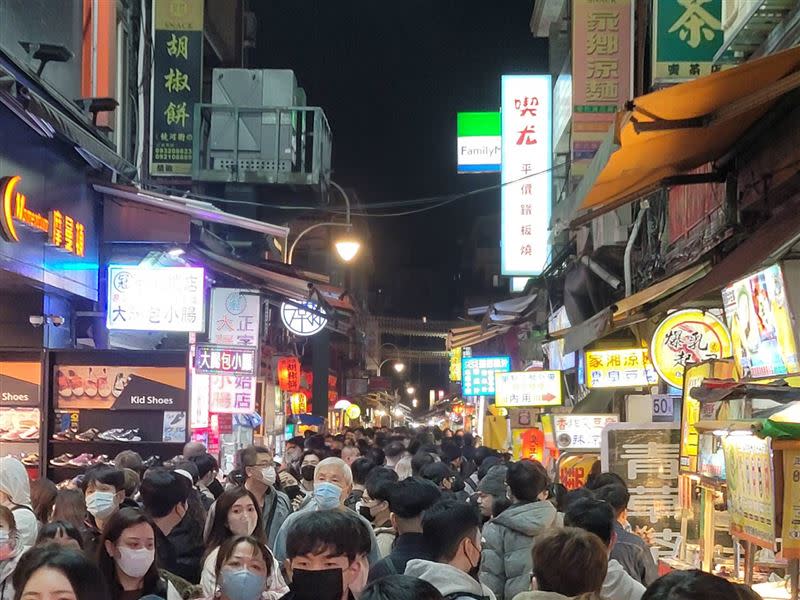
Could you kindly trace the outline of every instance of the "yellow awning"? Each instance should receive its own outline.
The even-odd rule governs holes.
[[[588,212],[578,217],[572,224],[580,224],[631,201],[660,186],[668,178],[679,175],[723,156],[742,135],[767,112],[777,99],[800,86],[800,46],[686,83],[680,84],[636,98],[628,109],[617,114],[615,125],[615,141],[620,148],[612,153],[583,200],[580,209]]]

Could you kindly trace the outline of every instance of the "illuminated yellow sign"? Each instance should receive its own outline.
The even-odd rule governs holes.
[[[44,233],[48,235],[48,244],[71,254],[81,257],[85,256],[85,226],[71,216],[58,210],[52,210],[45,216],[29,208],[27,204],[27,197],[16,189],[21,179],[20,175],[0,179],[0,198],[2,205],[0,212],[0,237],[9,242],[20,242],[19,233],[17,226]]]
[[[458,347],[449,351],[449,381],[454,382],[461,381],[462,377],[461,369],[462,365],[462,348]]]
[[[622,349],[591,351],[586,351],[586,385],[590,388],[615,388],[648,386],[656,384],[659,379],[649,359],[647,350],[640,348],[632,348],[630,349]]]

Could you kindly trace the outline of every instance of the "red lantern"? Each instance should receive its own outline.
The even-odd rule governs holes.
[[[278,360],[278,383],[281,390],[289,392],[297,392],[300,387],[300,376],[301,366],[298,357],[283,357]]]

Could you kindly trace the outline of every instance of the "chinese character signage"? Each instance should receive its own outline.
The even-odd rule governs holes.
[[[604,429],[601,455],[603,471],[615,472],[626,482],[630,493],[628,508],[628,519],[633,529],[646,526],[653,529],[653,545],[657,550],[660,557],[673,556],[680,541],[679,462],[679,428],[677,424],[658,423],[647,424],[619,423]]]
[[[800,450],[787,448],[783,450],[784,488],[782,543],[782,552],[784,559],[800,559]]]
[[[541,407],[560,406],[563,402],[560,371],[526,371],[522,372],[495,373],[495,406],[508,408],[525,407]]]
[[[658,381],[657,375],[649,359],[647,350],[638,348],[615,350],[589,351],[585,352],[587,387],[592,388],[613,388],[636,387],[655,385]]]
[[[552,192],[552,155],[551,134],[552,88],[550,75],[503,75],[502,79],[501,100],[502,137],[501,202],[501,273],[508,276],[533,276],[542,273],[549,260],[549,233]]]
[[[614,414],[569,414],[567,415],[553,415],[555,443],[559,450],[599,450],[601,446],[602,430],[608,425],[619,423],[619,417]]]
[[[684,372],[687,365],[717,358],[726,358],[732,355],[731,338],[726,326],[718,319],[709,313],[699,310],[690,309],[674,312],[661,322],[654,333],[651,345],[650,357],[657,372],[665,382],[676,388],[682,388]]]
[[[633,63],[632,40],[633,0],[609,0],[601,2],[594,0],[573,0],[572,92],[573,111],[572,122],[572,155],[571,172],[573,176],[583,176],[588,166],[613,122],[617,111],[632,97]]]
[[[466,112],[457,114],[457,146],[458,150],[457,161],[458,173],[477,173],[500,172],[501,160],[501,120],[499,112]]]
[[[511,361],[509,356],[498,356],[496,357],[462,357],[462,395],[467,396],[495,396],[495,372],[509,372],[511,368]]]
[[[211,292],[211,302],[209,326],[209,341],[214,344],[235,346],[258,347],[261,316],[261,300],[259,295],[251,291],[231,288],[213,288]]]
[[[301,366],[300,361],[297,357],[283,357],[278,359],[277,367],[278,377],[278,385],[282,391],[293,392],[299,391],[300,387]],[[351,393],[348,387],[348,394]],[[367,380],[363,380],[365,384]],[[367,393],[365,388],[364,393]]]
[[[782,269],[780,265],[774,265],[762,271],[734,283],[723,289],[722,295],[726,318],[733,341],[733,351],[739,373],[742,379],[757,379],[796,373],[800,372],[795,333],[794,317],[789,307]]]
[[[291,332],[297,335],[307,337],[312,336],[324,329],[327,323],[326,312],[322,307],[310,301],[299,301],[295,302],[283,302],[280,308],[281,319],[286,328]]]
[[[461,370],[462,366],[462,348],[459,347],[449,350],[449,381],[454,382],[459,382],[462,378],[462,374]]]
[[[184,267],[108,266],[108,289],[107,328],[113,330],[199,332],[204,330],[204,268]]]
[[[769,438],[763,440],[752,435],[744,436],[729,435],[723,439],[723,445],[727,478],[727,500],[732,534],[765,548],[776,549],[776,525],[775,482],[772,455]]]
[[[653,8],[654,45],[652,70],[654,83],[683,81],[707,75],[719,68],[719,64],[715,66],[713,59],[723,43],[722,0],[655,0]]]
[[[218,376],[207,376],[210,389],[209,396],[209,409],[211,413],[221,413],[225,414],[238,413],[252,413],[255,409],[256,381],[255,377],[241,376],[216,375]]]
[[[151,87],[151,147],[150,174],[156,176],[189,176],[191,172],[194,128],[194,106],[202,97],[203,20],[204,0],[153,0],[153,59]]]
[[[79,257],[84,257],[86,248],[86,226],[69,214],[56,209],[48,211],[46,216],[29,208],[27,197],[17,189],[22,177],[16,176],[0,178],[0,238],[10,243],[20,242],[20,229],[46,234],[47,244],[69,254]]]
[[[231,375],[245,375],[254,376],[256,372],[256,349],[236,346],[224,346],[212,344],[198,344],[195,348],[195,369],[197,373],[206,374]]]

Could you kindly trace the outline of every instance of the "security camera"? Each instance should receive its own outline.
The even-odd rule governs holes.
[[[43,325],[45,321],[45,317],[42,315],[29,315],[29,322],[33,327],[39,327]]]
[[[59,327],[64,324],[65,320],[62,316],[56,315],[49,315],[48,318],[49,323],[56,327]]]

